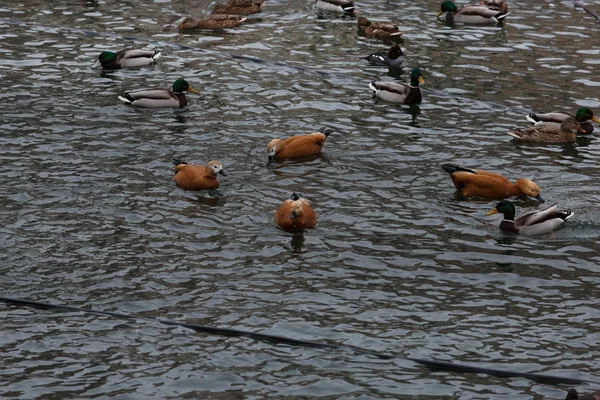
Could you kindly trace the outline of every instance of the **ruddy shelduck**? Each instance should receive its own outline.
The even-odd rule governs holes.
[[[324,127],[317,132],[306,135],[301,135],[293,136],[284,140],[278,139],[274,139],[268,144],[267,149],[269,160],[275,159],[301,157],[306,156],[319,154],[329,134],[334,131]]]
[[[275,214],[275,223],[282,229],[288,231],[299,231],[308,228],[314,228],[317,222],[316,214],[308,202],[301,193],[293,192],[289,199],[288,199],[283,202]]]
[[[182,188],[188,190],[192,190],[215,189],[219,187],[219,183],[217,179],[217,174],[228,176],[223,169],[222,164],[218,161],[210,161],[205,167],[200,165],[190,164],[180,160],[174,160],[175,170],[175,174],[174,179],[177,185]]]
[[[528,196],[536,199],[540,202],[543,202],[538,185],[529,179],[523,178],[518,179],[515,183],[511,183],[507,178],[497,173],[481,170],[475,170],[462,167],[452,164],[443,164],[442,169],[449,173],[452,180],[457,190],[465,197],[472,196],[478,196],[486,198],[507,198],[513,196]]]

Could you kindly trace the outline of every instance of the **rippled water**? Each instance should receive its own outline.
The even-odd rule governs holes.
[[[412,107],[374,102],[366,85],[373,79],[396,79],[379,68],[369,67],[360,58],[387,45],[357,35],[354,19],[317,13],[307,1],[268,0],[263,12],[238,29],[180,35],[173,29],[182,16],[200,16],[214,6],[206,1],[33,1],[11,2],[0,7],[0,76],[2,80],[0,143],[1,214],[0,287],[4,295],[364,347],[397,355],[439,359],[597,380],[600,339],[599,256],[600,145],[594,136],[566,146],[526,146],[513,144],[505,131],[523,124],[527,111],[575,110],[584,105],[600,113],[598,23],[570,2],[510,1],[511,16],[502,27],[448,27],[435,20],[438,1],[402,2],[371,0],[357,3],[366,16],[397,21],[404,32],[405,64],[425,69],[424,103]],[[260,398],[264,397],[521,399],[564,398],[567,389],[519,379],[431,371],[404,360],[379,360],[363,355],[274,345],[243,339],[201,335],[184,329],[78,314],[2,306],[0,395],[9,398]],[[507,237],[498,231],[499,218],[484,217],[497,201],[459,199],[441,165],[444,161],[493,170],[513,178],[530,177],[538,183],[546,200],[575,210],[575,216],[561,231],[538,238]],[[183,75],[200,93],[182,110],[139,110],[120,104],[115,95],[124,89],[169,85]],[[334,129],[321,156],[310,160],[286,161],[267,166],[265,147],[272,138],[312,132],[323,125]],[[221,197],[182,191],[173,184],[172,158],[204,163],[218,158],[229,175],[221,178]],[[272,224],[275,209],[292,191],[301,191],[311,200],[319,218],[318,227],[301,235],[285,234]],[[105,72],[90,68],[100,51],[129,47],[161,49],[164,55],[156,67]],[[532,202],[520,203],[519,211],[537,206]],[[600,1],[586,2],[600,14]],[[256,57],[264,63],[230,55]]]

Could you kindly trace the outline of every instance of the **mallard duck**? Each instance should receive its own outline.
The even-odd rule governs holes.
[[[474,24],[497,23],[503,20],[510,14],[507,12],[483,5],[466,5],[458,9],[452,1],[444,1],[441,5],[441,10],[437,13],[438,17],[445,12],[446,14],[446,22],[451,23],[469,23]]]
[[[372,37],[378,39],[390,39],[398,37],[402,34],[397,26],[390,22],[374,22],[370,21],[365,17],[359,17],[357,21],[358,26],[358,30],[364,33],[368,37]]]
[[[568,390],[568,392],[565,400],[600,400],[600,391],[595,393],[588,393],[580,395],[579,394],[576,389],[572,388]]]
[[[556,205],[551,206],[542,210],[528,213],[521,216],[515,220],[515,206],[511,201],[503,200],[497,204],[495,208],[486,214],[488,216],[501,213],[505,216],[500,225],[501,230],[508,233],[519,234],[526,236],[533,236],[545,234],[556,229],[575,214],[568,210],[559,210]]]
[[[591,109],[587,108],[579,108],[575,115],[568,113],[561,112],[541,113],[531,113],[526,116],[526,119],[534,125],[541,124],[554,124],[557,128],[567,118],[571,117],[580,123],[580,127],[584,130],[586,134],[590,134],[594,132],[594,128],[590,121],[600,123],[600,119],[595,117]]]
[[[525,178],[518,179],[515,183],[511,183],[507,178],[497,173],[481,170],[475,170],[463,167],[453,164],[443,164],[441,169],[449,173],[455,187],[464,197],[473,196],[478,196],[488,198],[505,198],[513,196],[527,196],[532,197],[540,202],[544,202],[537,184],[530,180]]]
[[[194,89],[183,79],[178,79],[173,83],[172,90],[160,88],[143,89],[124,92],[122,96],[117,97],[126,104],[147,108],[180,107],[182,107],[186,105],[188,101],[184,93],[184,92],[199,93]]]
[[[299,135],[290,137],[284,140],[278,139],[271,140],[267,147],[267,152],[270,160],[275,159],[300,157],[319,154],[327,138],[333,131],[324,127],[317,132],[306,135]]]
[[[491,8],[496,8],[501,11],[505,12],[509,11],[508,10],[507,4],[505,0],[481,0],[479,4],[487,6]]]
[[[117,52],[105,51],[101,52],[96,63],[91,67],[95,68],[100,64],[104,70],[116,70],[122,68],[138,67],[153,64],[161,55],[160,51],[146,50],[124,49]]]
[[[174,180],[179,187],[188,190],[192,190],[215,189],[219,187],[219,183],[217,180],[217,174],[227,176],[220,162],[215,160],[209,162],[206,167],[194,164],[189,164],[180,160],[174,160],[175,170]]]
[[[403,59],[402,57],[404,54],[398,44],[394,44],[387,52],[379,52],[371,54],[365,58],[371,65],[378,66],[400,67],[403,63]]]
[[[317,222],[316,214],[308,202],[301,193],[292,193],[289,199],[284,201],[276,212],[274,219],[276,224],[282,229],[288,231],[299,231],[308,228],[313,228]]]
[[[410,85],[395,82],[373,81],[369,84],[369,88],[374,92],[374,97],[378,97],[385,101],[397,103],[412,104],[416,104],[421,103],[422,99],[421,91],[418,85],[425,83],[422,77],[422,71],[418,68],[413,68],[411,72],[411,78]]]
[[[350,15],[354,14],[355,7],[353,2],[349,0],[316,0],[315,3],[316,8],[326,11],[345,13]]]
[[[577,136],[577,132],[585,133],[585,132],[574,118],[570,117],[562,122],[558,128],[554,123],[541,124],[537,124],[533,126],[509,131],[508,134],[520,141],[525,142],[552,143],[567,143],[576,141]]]
[[[254,14],[260,12],[264,3],[264,0],[229,0],[224,4],[219,4],[214,7],[212,14],[245,15]]]
[[[185,18],[178,26],[178,30],[181,32],[194,29],[210,29],[233,28],[240,26],[248,18],[236,15],[219,14],[212,14],[202,18],[197,19],[189,18]]]

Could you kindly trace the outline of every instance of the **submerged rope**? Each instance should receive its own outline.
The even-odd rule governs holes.
[[[534,373],[529,373],[474,366],[441,361],[421,359],[412,357],[400,357],[353,346],[326,343],[290,338],[283,336],[226,328],[221,328],[187,323],[164,319],[151,318],[106,311],[40,302],[16,298],[0,297],[0,301],[12,305],[37,308],[81,312],[90,314],[110,316],[119,319],[139,321],[156,322],[171,326],[179,326],[204,333],[229,337],[244,337],[268,343],[314,348],[346,351],[373,356],[377,358],[386,360],[395,359],[401,359],[408,360],[427,367],[432,368],[462,373],[482,373],[499,377],[518,377],[553,384],[576,384],[591,383],[600,384],[597,382],[581,379]]]

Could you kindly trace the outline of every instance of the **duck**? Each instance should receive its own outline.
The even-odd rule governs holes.
[[[506,12],[508,11],[508,7],[506,1],[504,0],[481,0],[479,5],[484,5],[491,8],[495,8],[501,11]]]
[[[476,196],[487,198],[505,198],[513,196],[528,196],[534,198],[540,202],[544,202],[538,185],[529,179],[525,178],[517,179],[516,183],[511,183],[507,178],[497,173],[481,170],[475,170],[448,163],[441,166],[443,170],[449,174],[456,189],[465,197]]]
[[[373,81],[369,84],[369,88],[373,91],[373,96],[380,98],[385,101],[396,103],[413,104],[418,104],[422,102],[422,96],[419,84],[424,84],[425,82],[422,76],[422,71],[418,68],[412,68],[411,75],[410,85],[395,82]]]
[[[551,143],[557,144],[575,142],[577,137],[577,133],[580,132],[585,133],[578,122],[573,117],[569,117],[561,123],[559,128],[554,123],[538,124],[530,127],[513,130],[508,132],[509,135],[522,142]]]
[[[294,192],[291,196],[282,203],[276,212],[274,218],[275,222],[282,230],[289,231],[299,231],[310,228],[315,228],[317,221],[316,214],[308,202],[301,193]]]
[[[363,58],[366,60],[372,65],[377,66],[400,67],[403,63],[403,59],[402,57],[404,54],[399,45],[395,43],[388,51],[384,52],[379,52],[373,53]]]
[[[264,0],[229,0],[224,4],[218,4],[213,8],[212,14],[245,15],[254,14],[260,12],[264,4]]]
[[[336,12],[340,13],[344,13],[350,15],[354,15],[355,7],[353,2],[349,0],[316,0],[315,3],[316,8],[326,11]]]
[[[504,216],[499,228],[504,232],[526,236],[535,236],[544,234],[552,231],[558,228],[574,215],[573,211],[566,209],[560,209],[555,205],[550,206],[541,210],[524,214],[515,220],[515,206],[511,201],[503,200],[497,204],[495,208],[487,213],[487,217],[501,212]]]
[[[572,388],[568,390],[567,396],[564,400],[600,400],[600,392],[592,393],[588,393],[581,395],[580,396],[578,392],[576,389]]]
[[[270,141],[267,147],[268,156],[270,161],[276,159],[302,157],[311,155],[315,155],[320,153],[327,137],[334,131],[323,126],[316,132],[305,135],[298,135],[290,137],[284,140],[278,139],[274,139]]]
[[[205,167],[200,165],[187,163],[187,162],[176,159],[172,161],[175,167],[175,173],[174,178],[176,185],[186,190],[192,190],[215,189],[219,187],[219,183],[217,179],[217,174],[224,176],[227,176],[221,163],[215,160],[209,162]]]
[[[124,49],[116,52],[106,51],[101,52],[96,62],[91,68],[95,68],[100,64],[104,70],[115,70],[123,68],[139,67],[153,64],[161,55],[161,51],[147,50]]]
[[[402,34],[397,26],[390,22],[373,22],[369,20],[365,17],[359,17],[357,21],[358,26],[358,30],[364,33],[368,37],[379,39],[390,39],[398,37]]]
[[[496,24],[504,20],[509,14],[508,12],[500,10],[496,8],[485,5],[466,5],[458,9],[452,1],[444,1],[437,15],[438,17],[444,13],[446,13],[446,22],[451,24],[456,23],[484,24],[489,23],[494,23]]]
[[[183,79],[178,79],[173,83],[172,90],[161,88],[142,89],[130,91],[125,91],[122,96],[118,96],[119,99],[125,103],[144,108],[182,107],[188,103],[187,98],[183,92],[199,93],[189,85],[188,82]]]
[[[600,124],[600,119],[595,117],[591,109],[583,107],[578,109],[575,115],[569,113],[563,112],[539,113],[531,113],[526,116],[526,119],[531,123],[535,125],[540,124],[553,124],[558,127],[566,118],[572,117],[580,123],[580,127],[585,131],[585,134],[593,134],[594,128],[590,121],[592,121]]]
[[[205,17],[197,19],[191,18],[185,18],[178,26],[178,30],[182,32],[193,29],[211,29],[234,28],[240,26],[248,18],[237,15],[221,14],[211,14]]]

